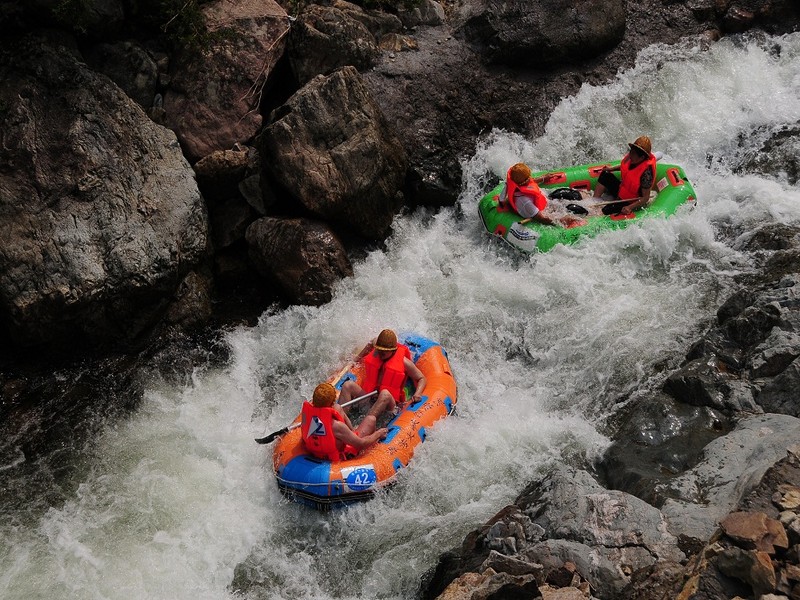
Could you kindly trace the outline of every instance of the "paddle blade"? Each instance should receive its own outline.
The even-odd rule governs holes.
[[[588,210],[584,207],[577,204],[571,203],[566,205],[566,209],[575,214],[584,215],[588,214]]]
[[[259,444],[267,444],[273,441],[278,437],[288,432],[289,428],[290,427],[286,427],[282,429],[272,433],[267,436],[260,438],[255,438],[255,441]]]

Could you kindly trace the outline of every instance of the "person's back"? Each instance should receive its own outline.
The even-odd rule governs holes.
[[[337,394],[335,389],[330,383],[322,383],[315,388],[311,403],[303,402],[301,431],[304,444],[309,453],[319,458],[332,461],[343,460],[362,451],[387,435],[387,428],[377,429],[377,418],[373,415],[367,415],[355,431],[350,420],[336,401]]]
[[[335,434],[335,423],[344,424],[344,416],[332,406],[336,403],[336,390],[329,384],[320,384],[315,388],[311,402],[304,402],[301,412],[301,436],[307,451],[318,458],[334,461],[342,458],[341,453],[344,447]]]
[[[540,215],[538,220],[542,218],[541,212],[547,207],[547,199],[541,191],[535,179],[531,177],[531,169],[523,163],[517,163],[508,170],[504,189],[501,193],[514,211],[524,218],[533,219]]]

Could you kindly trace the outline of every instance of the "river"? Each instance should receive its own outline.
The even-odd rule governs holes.
[[[556,460],[585,465],[606,448],[605,421],[631,395],[659,386],[732,289],[733,277],[751,268],[741,243],[759,226],[775,222],[800,223],[800,186],[779,173],[764,175],[746,167],[773,133],[800,122],[800,34],[781,37],[732,37],[706,48],[693,44],[645,49],[633,67],[605,87],[586,86],[556,107],[543,136],[533,140],[494,130],[463,161],[465,188],[456,207],[399,216],[385,250],[374,251],[355,265],[355,276],[340,283],[329,305],[267,311],[255,326],[226,331],[227,361],[200,365],[180,384],[152,378],[135,410],[104,418],[91,444],[68,455],[69,467],[57,482],[62,492],[57,503],[4,494],[0,512],[0,597],[6,600],[172,599],[219,600],[231,598],[410,599],[437,557],[515,498],[520,490]],[[438,424],[390,492],[347,510],[321,514],[282,499],[271,472],[270,449],[252,440],[290,423],[313,387],[385,327],[416,332],[440,341],[448,351],[459,389],[457,415]],[[536,170],[621,157],[629,140],[647,133],[665,160],[683,165],[698,194],[698,207],[536,256],[524,256],[485,234],[475,207],[479,198],[513,162],[524,160]],[[0,477],[12,477],[27,457],[4,435]],[[57,446],[46,465],[59,461]]]

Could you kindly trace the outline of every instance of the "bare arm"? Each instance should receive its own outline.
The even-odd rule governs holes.
[[[620,212],[623,214],[630,214],[636,210],[637,210],[645,205],[649,199],[650,191],[651,190],[643,191],[640,190],[640,196],[630,203],[623,206]]]
[[[422,398],[422,394],[426,386],[426,379],[423,374],[410,359],[406,358],[404,360],[404,366],[406,375],[415,383],[415,390],[411,400],[416,401]]]
[[[348,444],[359,450],[366,448],[383,438],[388,434],[388,429],[384,428],[378,429],[373,433],[364,437],[360,437],[344,423],[337,421],[333,421],[333,433],[335,438],[345,444]]]
[[[334,410],[336,410],[343,418],[348,429],[352,431],[354,429],[351,421],[339,403],[333,405]]]
[[[530,219],[547,225],[555,225],[555,222],[550,218],[543,214],[542,211],[540,211]]]

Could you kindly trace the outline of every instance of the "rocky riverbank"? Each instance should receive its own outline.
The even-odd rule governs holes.
[[[454,599],[544,598],[719,599],[783,599],[800,597],[800,409],[800,340],[796,333],[800,324],[800,230],[774,226],[749,235],[742,243],[757,265],[742,283],[745,287],[722,304],[715,320],[689,352],[683,365],[666,377],[660,391],[640,397],[619,399],[624,406],[608,424],[609,436],[616,441],[590,470],[564,464],[525,489],[515,502],[467,537],[461,547],[443,556],[422,591],[422,597]]]

